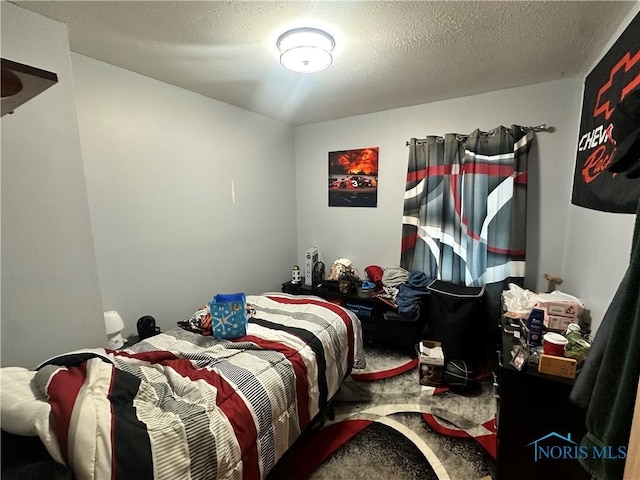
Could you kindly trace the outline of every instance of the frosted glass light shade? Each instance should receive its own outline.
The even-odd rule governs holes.
[[[311,73],[318,72],[327,68],[332,64],[333,58],[331,53],[335,47],[335,42],[332,36],[322,30],[311,28],[297,28],[284,33],[277,39],[277,46],[280,53],[280,62],[282,66],[292,71],[300,73]]]
[[[104,315],[105,328],[107,336],[107,347],[113,349],[121,348],[125,342],[121,335],[121,332],[124,328],[124,323],[122,318],[117,311],[106,311]]]

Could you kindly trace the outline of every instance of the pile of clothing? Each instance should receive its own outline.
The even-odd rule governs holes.
[[[410,320],[418,321],[420,317],[420,310],[421,300],[425,295],[429,294],[428,285],[432,283],[434,279],[429,279],[423,272],[417,271],[410,272],[401,267],[391,267],[384,269],[382,276],[382,288],[384,293],[380,295],[397,306],[398,312]]]

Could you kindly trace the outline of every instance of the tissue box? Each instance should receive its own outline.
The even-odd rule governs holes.
[[[565,301],[550,301],[548,302],[542,302],[542,306],[546,309],[548,315],[568,317],[577,318],[581,312],[582,308],[578,303]]]
[[[415,346],[419,361],[418,369],[420,385],[431,386],[440,386],[444,384],[444,356],[440,342],[424,340]]]
[[[545,316],[544,324],[547,329],[553,330],[562,331],[566,330],[567,326],[572,323],[578,323],[578,317],[570,317],[551,315]]]
[[[541,354],[539,359],[538,372],[573,379],[576,375],[577,360],[571,358],[554,356],[545,354]]]

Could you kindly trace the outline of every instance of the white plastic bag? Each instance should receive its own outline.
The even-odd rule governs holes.
[[[512,283],[508,285],[509,289],[502,292],[502,296],[505,309],[509,312],[521,315],[527,315],[537,303],[550,302],[572,302],[577,303],[584,310],[584,304],[582,300],[576,297],[557,290],[550,293],[536,293],[532,291],[524,289]]]

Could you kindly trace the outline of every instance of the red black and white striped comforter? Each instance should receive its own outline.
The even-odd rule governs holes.
[[[73,470],[77,479],[259,479],[265,476],[318,412],[327,404],[353,366],[363,362],[360,324],[353,313],[317,298],[269,294],[264,296],[249,296],[247,300],[256,310],[255,318],[250,319],[246,337],[230,340],[218,340],[176,328],[143,341],[124,351],[95,350],[68,354],[47,361],[34,375],[32,385],[47,398],[50,409],[49,427],[55,431],[60,456]],[[38,432],[44,438],[51,432]]]

